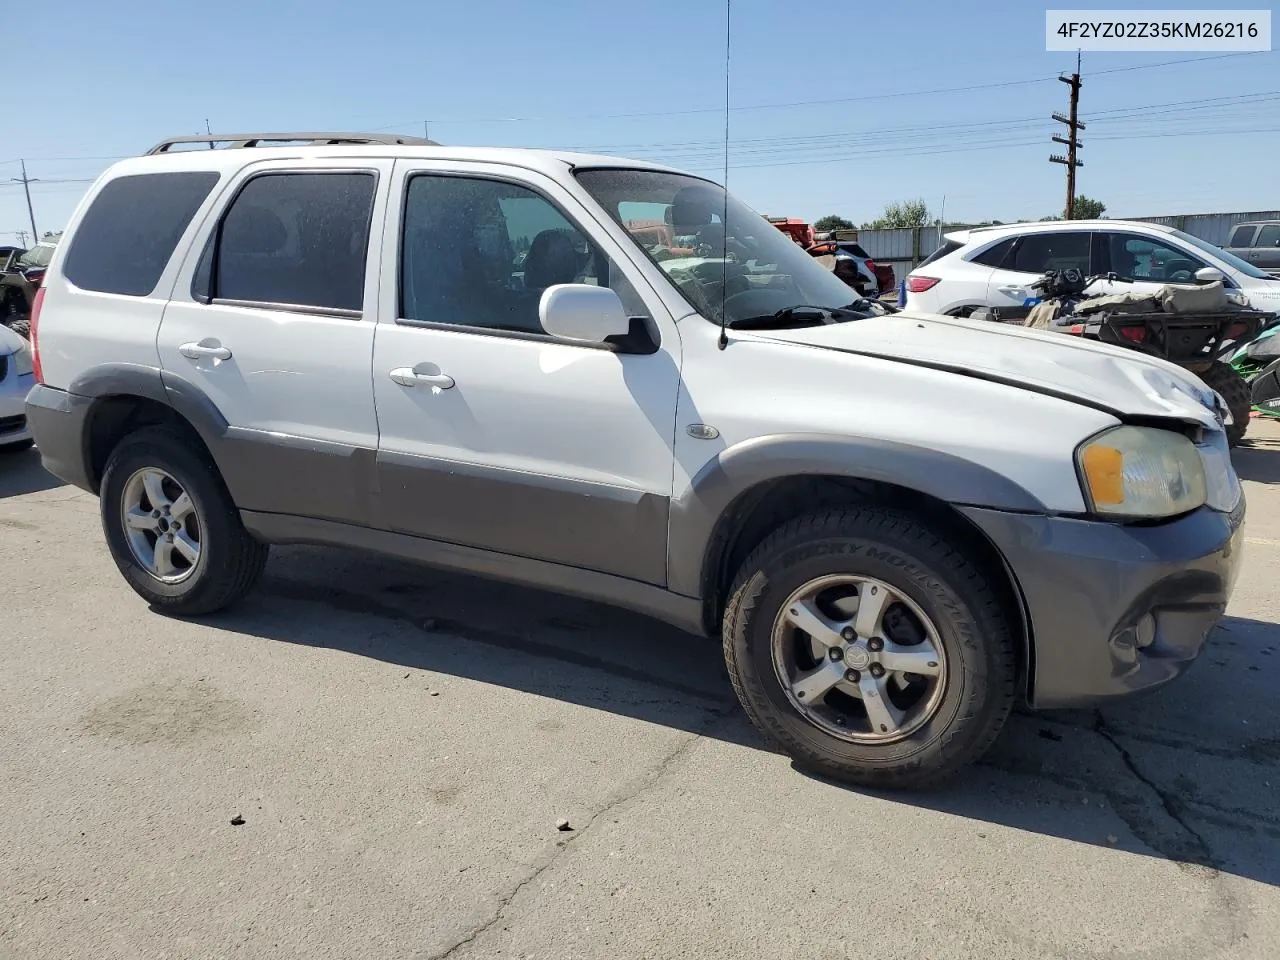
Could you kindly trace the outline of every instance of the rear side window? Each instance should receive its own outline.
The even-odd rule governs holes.
[[[152,293],[187,226],[220,177],[215,172],[175,172],[124,176],[107,183],[92,202],[72,237],[61,271],[68,280],[83,290],[143,297]]]
[[[1002,241],[973,257],[971,262],[997,268],[1003,264],[1016,240],[1015,236]]]
[[[1008,270],[1029,273],[1043,273],[1049,270],[1064,270],[1073,268],[1089,273],[1091,233],[1085,231],[1074,232],[1031,234],[1022,237],[1012,256],[1012,262],[1005,265]]]
[[[247,181],[232,202],[202,259],[193,287],[197,295],[218,300],[306,307],[347,312],[362,310],[365,272],[376,181],[373,172],[264,173]]]
[[[960,249],[964,244],[951,240],[945,240],[943,244],[936,249],[918,265],[921,267],[925,266]]]
[[[1261,247],[1271,247],[1280,246],[1280,224],[1262,226],[1260,230],[1256,242],[1256,246]]]
[[[1243,225],[1235,227],[1227,244],[1228,247],[1247,248],[1253,245],[1254,234],[1257,229],[1256,225]]]

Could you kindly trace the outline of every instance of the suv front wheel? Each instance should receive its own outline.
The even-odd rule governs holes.
[[[723,624],[724,654],[736,692],[753,723],[801,766],[841,781],[876,787],[915,787],[942,780],[984,753],[1001,729],[1014,702],[1016,677],[1015,640],[998,599],[983,572],[946,539],[907,513],[874,507],[849,507],[810,515],[788,523],[765,540],[744,563],[733,588]]]
[[[100,490],[100,506],[106,540],[118,568],[136,592],[160,611],[178,615],[199,615],[214,612],[235,602],[254,585],[264,569],[269,549],[247,533],[215,467],[197,445],[177,431],[158,426],[133,433],[114,450],[107,463]]]

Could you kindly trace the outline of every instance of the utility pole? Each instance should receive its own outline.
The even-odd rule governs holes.
[[[1064,210],[1066,219],[1074,219],[1076,191],[1076,168],[1083,166],[1083,162],[1077,159],[1077,150],[1083,148],[1083,143],[1077,139],[1078,131],[1085,129],[1085,124],[1078,120],[1078,103],[1081,84],[1079,52],[1078,51],[1077,71],[1069,76],[1061,76],[1057,78],[1070,86],[1069,116],[1056,112],[1052,114],[1052,119],[1068,126],[1068,138],[1055,136],[1050,139],[1067,147],[1066,157],[1056,154],[1050,157],[1051,162],[1063,164],[1067,167],[1067,196]]]
[[[423,121],[424,127],[424,139],[430,140],[429,133],[429,121],[425,120]]]
[[[211,130],[208,118],[205,119],[206,130],[206,134],[211,137]],[[214,144],[211,140],[208,145],[211,150],[216,148]]]
[[[25,248],[27,245],[27,232],[24,230],[20,230],[15,232],[19,240],[19,245]]]
[[[28,178],[25,166],[25,160],[21,160],[22,178],[10,178],[15,182],[23,184],[26,198],[31,226],[34,240],[38,240],[39,236],[34,217],[32,203],[29,186],[30,182],[38,182],[33,178]]]

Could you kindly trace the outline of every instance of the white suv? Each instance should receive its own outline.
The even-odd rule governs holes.
[[[26,409],[47,469],[99,496],[106,541],[125,580],[157,610],[196,616],[230,605],[256,582],[272,542],[342,544],[621,605],[722,640],[730,677],[751,720],[802,764],[839,778],[886,787],[943,778],[987,749],[1018,698],[1042,708],[1093,702],[1165,683],[1192,661],[1224,609],[1239,560],[1244,504],[1212,392],[1171,364],[1063,337],[849,303],[851,290],[773,226],[710,182],[654,165],[566,153],[347,142],[337,145],[156,151],[112,166],[82,200],[49,269],[32,318],[37,380]]]
[[[1167,283],[1193,283],[1200,278],[1218,278],[1245,303],[1261,311],[1280,312],[1280,280],[1227,251],[1171,227],[1144,222],[1103,219],[1012,224],[958,231],[946,235],[943,244],[907,276],[907,309],[965,317],[977,306],[1020,307],[1038,298],[1029,285],[1050,269],[1079,268],[1086,276],[1111,272],[1135,282],[1098,281],[1089,291],[1100,295],[1123,292],[1152,292]]]

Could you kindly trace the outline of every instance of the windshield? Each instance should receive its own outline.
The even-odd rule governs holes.
[[[1252,264],[1229,252],[1204,240],[1178,230],[1173,230],[1172,234],[1187,243],[1207,253],[1224,262],[1237,271],[1253,279],[1271,280],[1275,279]]]
[[[19,264],[22,268],[34,267],[47,267],[52,257],[55,247],[50,244],[39,243],[20,257]]]
[[[797,242],[713,183],[685,175],[632,169],[579,170],[576,177],[597,202],[624,228],[701,315],[719,324],[723,310],[727,324],[767,315],[798,305],[835,309],[848,305],[858,297],[852,289],[808,254]]]

